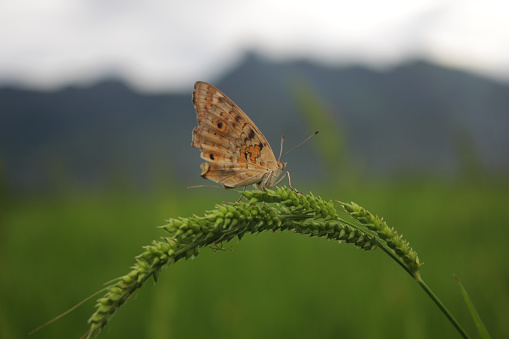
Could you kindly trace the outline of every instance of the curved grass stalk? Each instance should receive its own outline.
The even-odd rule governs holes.
[[[348,222],[339,217],[337,210],[332,202],[327,202],[311,194],[303,195],[286,188],[278,188],[274,190],[241,192],[248,202],[241,202],[234,205],[222,204],[202,216],[182,217],[171,219],[162,228],[170,235],[143,248],[146,250],[138,256],[129,273],[113,281],[106,289],[106,294],[96,302],[96,312],[89,318],[90,330],[84,335],[88,338],[98,335],[116,312],[145,281],[152,277],[156,282],[162,268],[179,260],[197,256],[203,246],[214,246],[236,238],[240,239],[247,233],[257,233],[265,231],[291,231],[315,237],[322,237],[348,243],[364,250],[372,250],[379,247],[393,259],[419,283],[450,320],[464,338],[468,338],[467,334],[441,302],[420,278],[419,270],[421,266],[417,254],[401,236],[393,228],[389,228],[385,222],[354,203],[341,203],[344,211],[359,222]]]

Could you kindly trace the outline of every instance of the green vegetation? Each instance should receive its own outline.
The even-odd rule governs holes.
[[[179,262],[162,271],[156,285],[146,284],[134,293],[101,334],[101,338],[145,337],[150,338],[250,338],[313,337],[330,338],[459,337],[457,332],[412,279],[380,251],[363,251],[352,246],[286,232],[278,233],[265,232],[223,244],[224,251],[204,248],[195,260]],[[0,302],[0,338],[25,338],[29,331],[67,309],[100,288],[102,283],[125,274],[145,244],[168,234],[155,226],[164,225],[167,218],[200,215],[222,201],[236,201],[238,193],[211,189],[150,193],[123,192],[68,194],[57,197],[5,198],[0,219],[0,268],[2,272]],[[380,215],[408,239],[424,264],[421,275],[472,337],[476,337],[476,329],[452,273],[458,276],[492,337],[509,337],[509,326],[505,320],[509,307],[507,259],[509,252],[505,243],[509,237],[508,182],[484,182],[480,184],[453,184],[438,180],[402,180],[390,183],[365,183],[338,190],[315,187],[312,192],[326,199],[353,201]],[[78,338],[88,330],[87,320],[94,310],[94,302],[90,301],[62,319],[35,334],[33,338]]]

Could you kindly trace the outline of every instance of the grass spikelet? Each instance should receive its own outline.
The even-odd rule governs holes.
[[[171,219],[161,228],[167,232],[167,236],[144,247],[144,251],[135,258],[135,263],[127,274],[118,278],[106,287],[104,296],[97,300],[95,313],[88,320],[90,327],[86,334],[87,338],[96,337],[117,311],[143,283],[152,277],[156,282],[162,268],[183,259],[197,257],[204,246],[216,247],[235,238],[241,239],[246,233],[257,233],[265,231],[290,231],[314,237],[320,237],[350,244],[362,250],[372,250],[379,247],[400,264],[408,273],[412,275],[466,339],[466,333],[419,276],[419,270],[421,266],[417,255],[406,240],[380,218],[354,203],[341,203],[343,209],[359,223],[348,222],[340,218],[332,201],[326,201],[311,194],[305,195],[293,191],[287,188],[275,188],[274,190],[241,192],[247,201],[234,204],[220,204],[202,216],[180,217]]]
[[[247,233],[282,230],[346,242],[364,250],[371,250],[377,247],[372,236],[343,222],[338,216],[332,202],[326,202],[312,194],[303,195],[286,188],[278,188],[273,191],[251,191],[242,193],[249,201],[233,205],[225,204],[217,205],[215,209],[207,212],[202,217],[194,216],[186,218],[180,217],[168,220],[167,224],[161,227],[169,234],[159,241],[153,241],[151,245],[144,247],[145,251],[136,257],[136,262],[125,276],[120,277],[107,287],[105,295],[97,300],[95,313],[89,318],[90,329],[87,334],[88,338],[98,334],[116,312],[145,281],[152,277],[156,281],[162,268],[179,260],[196,257],[203,246],[210,246],[229,241],[236,237],[240,239]]]
[[[412,276],[416,277],[419,271],[422,266],[416,253],[402,235],[398,235],[397,231],[393,228],[389,227],[385,221],[377,216],[375,216],[362,207],[352,202],[350,203],[346,203],[340,202],[343,208],[350,216],[358,221],[376,234],[379,238],[379,243],[381,244],[395,256],[396,256]]]

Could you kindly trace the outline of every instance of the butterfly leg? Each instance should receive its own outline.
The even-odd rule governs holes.
[[[293,188],[291,184],[291,178],[289,172],[287,171],[273,186],[275,186],[279,184],[287,175],[288,179],[289,188],[293,191],[297,193],[301,193],[300,192]]]
[[[235,202],[233,206],[237,206],[235,205],[237,204],[241,201],[244,196],[242,194],[239,199]],[[244,186],[243,191],[246,191],[246,186]]]
[[[268,183],[270,176],[266,176],[264,177],[263,177],[261,182],[258,184],[256,184],[254,185],[256,189],[263,190],[265,192],[267,192],[267,187],[271,187],[276,185],[269,186]]]
[[[287,171],[286,173],[288,177],[288,180],[289,188],[293,191],[300,194],[302,193],[300,192],[294,188],[293,188],[291,184],[291,180],[290,173]]]

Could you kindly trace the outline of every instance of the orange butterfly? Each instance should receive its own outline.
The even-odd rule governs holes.
[[[201,150],[201,156],[206,162],[201,164],[202,177],[222,184],[226,188],[244,187],[252,184],[259,189],[266,189],[276,185],[287,175],[291,189],[290,177],[287,171],[284,176],[277,180],[287,165],[276,159],[268,142],[262,133],[247,115],[231,100],[217,88],[207,83],[199,81],[195,83],[193,95],[193,103],[196,109],[198,126],[193,130],[192,146]]]

